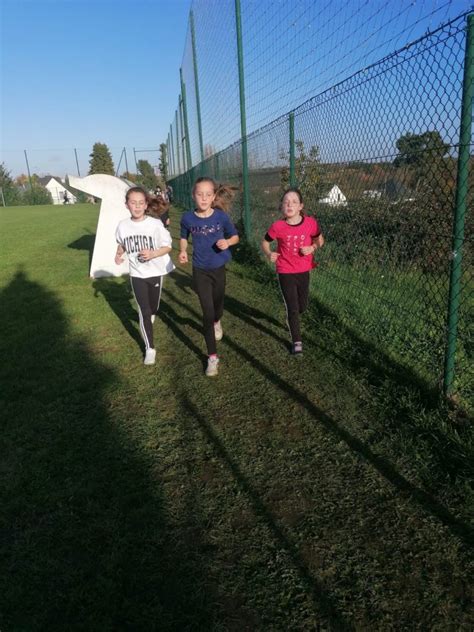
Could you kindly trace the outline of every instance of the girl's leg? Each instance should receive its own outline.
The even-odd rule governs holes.
[[[299,308],[297,284],[297,280],[294,274],[278,274],[279,283],[287,313],[287,320],[292,340],[293,343],[302,341],[301,340],[299,317]]]
[[[203,326],[208,355],[216,355],[216,344],[214,328],[214,321],[215,317],[213,299],[213,279],[212,275],[208,274],[208,271],[197,268],[193,268],[193,274],[194,288],[198,296],[200,302],[203,315]]]
[[[306,310],[308,306],[309,296],[309,287],[310,275],[309,270],[308,272],[300,273],[298,275],[298,282],[297,289],[298,295],[299,313],[302,314]]]
[[[131,286],[138,307],[139,321],[141,334],[145,343],[146,350],[154,348],[153,331],[151,320],[152,310],[150,303],[149,290],[147,279],[143,279],[136,277],[130,277]]]
[[[213,290],[214,321],[217,322],[222,318],[224,307],[224,303],[226,279],[226,273],[225,266],[212,271],[214,279]]]
[[[148,279],[149,302],[152,312],[151,310],[152,317],[158,312],[161,297],[163,278],[162,276],[158,277],[155,277]]]

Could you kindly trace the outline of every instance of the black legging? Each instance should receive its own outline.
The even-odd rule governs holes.
[[[154,348],[153,329],[151,318],[157,312],[160,301],[162,285],[162,276],[144,278],[134,277],[130,277],[132,289],[138,308],[140,329],[145,345],[146,349]]]
[[[303,313],[306,309],[308,304],[309,288],[309,272],[302,272],[304,273],[284,274],[278,274],[280,287],[283,297],[287,313],[288,325],[293,343],[301,341],[300,324],[299,314]]]
[[[214,269],[207,269],[193,268],[193,274],[194,288],[199,298],[203,315],[203,326],[208,355],[217,354],[214,326],[214,323],[220,320],[223,314],[226,277],[225,266]]]

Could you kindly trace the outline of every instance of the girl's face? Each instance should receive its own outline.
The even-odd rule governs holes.
[[[215,198],[214,188],[211,182],[204,181],[199,183],[195,185],[193,193],[193,198],[195,202],[197,208],[199,212],[205,212],[211,209]]]
[[[288,192],[284,197],[282,201],[281,208],[285,218],[289,219],[293,219],[297,218],[301,216],[301,212],[304,206],[300,201],[299,196],[294,192]]]
[[[147,206],[146,198],[143,193],[137,192],[132,192],[128,197],[126,205],[130,212],[133,220],[139,220],[144,219]]]

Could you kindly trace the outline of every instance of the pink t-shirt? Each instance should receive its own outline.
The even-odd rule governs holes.
[[[267,234],[272,239],[278,242],[277,251],[280,255],[276,262],[276,269],[277,273],[299,273],[308,271],[315,267],[315,265],[312,254],[302,255],[300,251],[300,247],[312,245],[312,239],[320,234],[320,230],[317,222],[314,217],[304,216],[303,221],[296,225],[289,224],[283,219],[278,220],[272,224]]]

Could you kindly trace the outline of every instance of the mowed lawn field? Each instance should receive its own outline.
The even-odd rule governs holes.
[[[1,236],[1,490],[0,627],[2,631],[126,630],[307,631],[316,630],[473,630],[473,457],[472,420],[444,405],[434,393],[354,333],[318,300],[316,275],[310,309],[304,319],[304,358],[290,357],[283,308],[273,274],[245,244],[237,247],[229,269],[219,377],[206,379],[199,305],[191,286],[191,266],[180,266],[166,278],[159,315],[155,323],[157,364],[144,368],[137,317],[127,278],[92,280],[87,276],[99,209],[98,205],[0,208]],[[172,233],[177,246],[179,211],[172,212]]]

